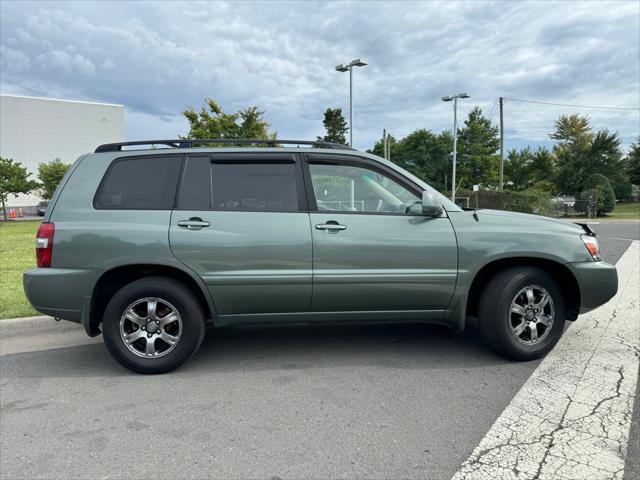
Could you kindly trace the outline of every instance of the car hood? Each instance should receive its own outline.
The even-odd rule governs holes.
[[[480,209],[476,211],[479,217],[485,216],[494,217],[499,217],[505,220],[521,221],[528,222],[534,222],[545,226],[545,228],[556,228],[559,230],[569,231],[579,233],[584,233],[585,229],[579,224],[568,221],[537,215],[516,212],[508,211],[485,209]]]

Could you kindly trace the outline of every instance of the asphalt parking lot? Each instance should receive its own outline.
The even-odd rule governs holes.
[[[0,413],[0,478],[418,478],[447,479],[456,474],[541,362],[513,363],[491,353],[471,331],[459,336],[441,327],[425,325],[389,325],[247,328],[210,330],[198,355],[180,370],[161,376],[139,376],[126,371],[111,359],[100,339],[88,339],[74,324],[52,323],[41,328],[0,332]],[[606,260],[615,264],[640,234],[638,222],[595,224]],[[624,478],[638,472],[637,392],[634,425],[631,432]]]

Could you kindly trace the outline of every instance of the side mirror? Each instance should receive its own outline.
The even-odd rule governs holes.
[[[442,206],[438,201],[437,197],[428,191],[424,191],[422,194],[422,199],[421,203],[422,207],[422,213],[427,216],[434,217],[440,217],[443,211]]]

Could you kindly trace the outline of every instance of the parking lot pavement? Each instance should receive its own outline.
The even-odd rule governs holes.
[[[22,334],[0,332],[0,478],[420,478],[447,479],[454,475],[521,390],[540,362],[517,363],[506,361],[486,349],[471,332],[461,336],[432,325],[387,325],[222,329],[209,331],[200,352],[185,367],[166,375],[142,376],[129,373],[112,360],[99,339],[87,339],[74,325],[52,322],[49,327]],[[603,248],[610,261],[616,261],[625,251],[602,238]]]
[[[608,303],[577,321],[549,355],[545,358],[497,420],[453,480],[462,480],[494,478],[535,479],[623,479],[638,375],[638,353],[640,349],[640,298],[640,242],[634,241],[618,264],[619,286],[618,294]]]

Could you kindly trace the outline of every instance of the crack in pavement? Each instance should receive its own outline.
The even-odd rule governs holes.
[[[640,242],[634,240],[618,263],[619,291],[610,302],[594,311],[579,318],[537,368],[503,412],[471,455],[462,465],[452,480],[464,480],[494,478],[521,480],[530,479],[598,479],[623,478],[625,459],[633,409],[634,394],[638,377],[638,359],[640,355],[640,336],[638,292],[640,288]]]

